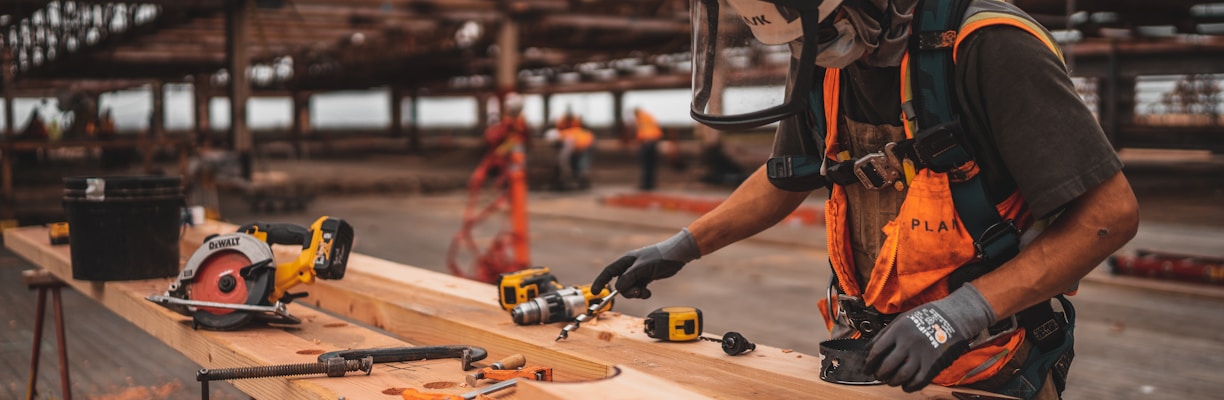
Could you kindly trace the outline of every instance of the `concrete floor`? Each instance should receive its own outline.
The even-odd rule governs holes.
[[[1079,311],[1076,357],[1066,398],[1095,399],[1166,398],[1213,399],[1224,389],[1224,288],[1199,285],[1120,285],[1102,267],[1085,281],[1074,301]],[[310,162],[267,161],[260,164],[262,170],[319,182],[333,182],[301,212],[254,212],[240,195],[228,194],[220,198],[222,217],[231,222],[291,222],[305,225],[321,214],[344,218],[356,227],[356,252],[437,271],[446,271],[448,246],[461,225],[466,192],[453,190],[423,190],[417,182],[435,177],[440,183],[461,180],[470,164],[418,157],[382,155],[353,159],[317,159]],[[829,280],[822,226],[786,224],[697,260],[675,277],[652,284],[655,296],[648,300],[617,301],[617,311],[640,316],[661,306],[686,305],[703,309],[709,333],[740,332],[752,341],[815,355],[818,343],[828,337],[815,306]],[[605,196],[634,191],[637,173],[631,153],[614,147],[596,156],[593,190],[578,192],[532,192],[529,199],[532,264],[550,266],[563,284],[588,284],[602,267],[626,251],[664,239],[697,216],[682,211],[612,207],[598,201]],[[1144,248],[1219,256],[1224,253],[1224,159],[1199,152],[1127,151],[1122,153],[1143,209],[1140,235],[1122,251]],[[664,171],[659,192],[719,199],[731,189],[695,183],[694,172]],[[140,348],[152,357],[171,359],[182,355],[161,345],[144,343]],[[21,371],[0,371],[0,382],[25,382]],[[197,394],[191,384],[164,398],[194,398]],[[16,389],[7,384],[0,388],[0,398],[16,397]],[[478,231],[486,235],[499,228],[488,225]],[[816,205],[824,195],[818,192],[810,200]],[[72,336],[70,340],[89,341],[88,336]]]

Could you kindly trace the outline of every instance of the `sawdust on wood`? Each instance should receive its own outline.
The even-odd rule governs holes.
[[[459,384],[455,382],[443,381],[439,381],[435,382],[430,382],[423,385],[425,388],[432,389],[445,389],[454,387]]]
[[[170,398],[183,389],[182,382],[175,381],[159,386],[136,386],[124,388],[116,392],[92,395],[88,398],[96,400],[132,400],[161,399]]]
[[[347,323],[343,322],[334,322],[332,323],[328,323],[323,325],[324,327],[329,328],[343,327],[348,325]]]
[[[305,350],[300,350],[296,352],[297,354],[306,355],[314,355],[323,354],[325,351],[321,349],[303,349]]]
[[[600,332],[598,336],[599,339],[605,341],[610,341],[614,338],[614,334],[610,332]]]
[[[393,388],[389,388],[382,390],[384,391],[380,392],[386,395],[401,395],[403,391],[404,391],[408,388],[391,387]]]

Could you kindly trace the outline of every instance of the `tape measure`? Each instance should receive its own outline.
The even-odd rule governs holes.
[[[701,312],[698,308],[678,306],[679,307],[665,307],[654,310],[645,318],[645,333],[652,338],[672,342],[689,341],[698,339],[702,333],[703,325]]]

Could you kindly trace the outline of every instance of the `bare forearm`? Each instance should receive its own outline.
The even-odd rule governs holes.
[[[776,224],[796,209],[808,197],[809,192],[791,192],[778,189],[770,183],[762,166],[756,171],[729,196],[724,202],[689,225],[688,229],[693,235],[702,254],[709,254],[723,247],[756,234]]]
[[[1136,234],[1138,223],[1138,206],[1132,190],[1123,174],[1119,173],[1081,196],[1044,232],[1020,252],[1016,257],[993,272],[974,281],[975,286],[989,302],[999,319],[1008,316],[1069,289],[1107,257],[1131,239]]]

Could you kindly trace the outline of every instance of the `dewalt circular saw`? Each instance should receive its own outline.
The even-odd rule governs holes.
[[[191,255],[183,269],[164,294],[146,297],[151,301],[193,318],[193,326],[216,330],[234,330],[257,318],[266,322],[297,325],[301,321],[287,312],[286,305],[307,293],[288,293],[289,289],[300,283],[313,283],[315,279],[342,279],[354,237],[353,228],[345,220],[324,216],[315,221],[309,228],[292,224],[251,223],[243,226],[235,233],[212,235]],[[299,257],[288,263],[276,264],[273,255],[272,244],[303,246]]]

